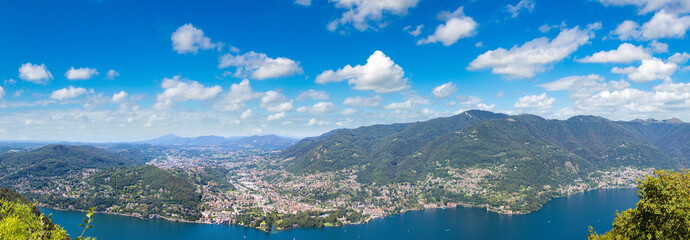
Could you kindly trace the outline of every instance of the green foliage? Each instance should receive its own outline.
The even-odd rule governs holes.
[[[638,195],[640,199],[635,208],[627,210],[621,213],[617,212],[616,217],[613,223],[613,229],[609,232],[600,236],[590,228],[591,233],[588,239],[593,240],[654,239],[690,239],[690,171],[686,170],[679,172],[656,170],[654,176],[647,176],[644,180],[640,181]]]
[[[83,219],[83,224],[81,224],[79,225],[83,227],[83,230],[79,237],[76,238],[76,240],[96,240],[95,238],[87,237],[85,239],[84,235],[87,229],[92,228],[93,228],[93,226],[89,224],[93,221],[94,208],[92,206],[85,215],[88,217]]]
[[[58,226],[54,225],[50,219],[45,217],[33,204],[27,203],[28,200],[15,192],[3,187],[0,191],[0,239],[15,239],[20,240],[25,239],[58,240],[69,239],[65,231]]]

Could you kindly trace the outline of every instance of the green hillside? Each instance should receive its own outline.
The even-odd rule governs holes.
[[[579,171],[625,166],[671,168],[681,167],[681,156],[687,156],[688,141],[677,141],[673,134],[682,139],[690,137],[689,124],[663,124],[664,131],[673,133],[665,137],[648,135],[657,130],[647,129],[645,125],[621,124],[600,117],[588,116],[578,116],[565,120],[548,120],[532,115],[511,116],[482,111],[469,111],[455,116],[408,124],[379,125],[348,130],[341,130],[323,137],[304,140],[282,152],[288,169],[296,174],[320,171],[333,171],[354,166],[362,166],[363,170],[358,176],[358,181],[366,183],[377,182],[381,183],[419,180],[435,170],[434,163],[457,168],[463,168],[479,165],[499,165],[504,164],[508,167],[520,167],[519,174],[527,177],[532,174],[548,172],[551,179],[563,179],[562,174],[568,175],[568,179],[581,177],[579,173],[566,174],[565,162]]]
[[[136,154],[131,151],[121,151],[117,153],[102,149],[89,146],[53,145],[49,145],[29,152],[21,152],[7,153],[0,155],[0,173],[3,179],[10,180],[28,176],[39,177],[48,177],[61,176],[67,174],[72,171],[86,169],[102,169],[112,167],[134,166],[141,165],[150,160],[144,155],[140,154]]]

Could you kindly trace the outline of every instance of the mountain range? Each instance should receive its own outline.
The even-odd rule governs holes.
[[[269,150],[281,150],[290,146],[300,140],[274,135],[270,135],[239,137],[206,136],[192,137],[181,137],[173,134],[169,134],[164,136],[136,143],[140,144],[163,145],[170,145],[209,146],[221,146],[239,148],[255,148]]]
[[[287,170],[294,173],[309,173],[340,170],[355,167],[360,169],[356,180],[363,183],[411,182],[423,179],[429,175],[442,175],[447,167],[461,169],[472,167],[499,167],[504,170],[502,184],[515,187],[565,184],[579,178],[585,178],[590,171],[631,166],[635,167],[678,168],[685,167],[690,159],[690,124],[674,119],[667,121],[647,120],[625,121],[614,121],[594,116],[575,116],[565,120],[549,120],[533,115],[509,115],[484,111],[472,110],[453,116],[412,123],[367,126],[354,129],[342,129],[317,137],[305,139],[281,152],[283,163]]]

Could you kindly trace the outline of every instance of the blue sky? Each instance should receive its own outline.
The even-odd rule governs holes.
[[[598,115],[617,120],[676,117],[690,122],[690,87],[687,64],[689,47],[686,36],[690,23],[690,0],[600,0],[576,1],[512,0],[506,1],[362,0],[151,1],[107,0],[30,1],[3,1],[0,12],[0,139],[17,140],[121,141],[145,139],[171,133],[185,136],[212,135],[235,136],[272,133],[287,136],[314,136],[333,129],[384,123],[419,121],[479,109],[512,114],[531,113],[547,118],[565,119],[579,114]]]

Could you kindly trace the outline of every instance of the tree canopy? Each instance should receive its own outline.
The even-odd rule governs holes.
[[[638,195],[640,199],[635,208],[630,209],[623,212],[617,212],[616,217],[613,223],[613,229],[608,233],[601,235],[596,234],[596,232],[590,233],[589,240],[604,240],[647,239],[651,240],[658,239],[690,239],[690,170],[684,170],[680,172],[670,171],[656,170],[653,176],[647,176],[644,180],[640,181]]]

